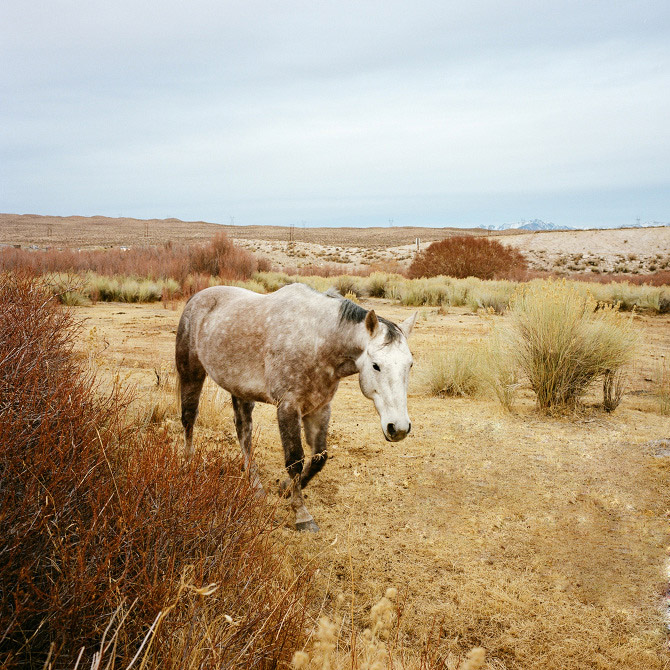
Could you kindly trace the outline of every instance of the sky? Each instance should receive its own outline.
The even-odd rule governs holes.
[[[5,0],[0,4],[0,198],[1,212],[61,215],[95,215],[213,221],[220,223],[311,226],[476,226],[538,219],[575,227],[612,226],[651,221],[670,222],[670,2],[666,0],[467,1],[245,1]]]

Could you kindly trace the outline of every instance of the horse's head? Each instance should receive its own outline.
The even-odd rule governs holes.
[[[361,391],[368,398],[372,400],[379,415],[384,436],[389,441],[396,442],[404,439],[411,429],[411,424],[407,410],[407,390],[410,370],[413,360],[407,340],[416,320],[416,313],[398,326],[392,322],[377,317],[374,311],[369,311],[365,318],[365,326],[369,341],[361,356],[356,361]]]

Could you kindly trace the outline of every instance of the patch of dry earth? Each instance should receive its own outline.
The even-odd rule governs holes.
[[[440,638],[432,644],[445,655],[484,645],[492,668],[576,669],[589,668],[651,669],[669,667],[661,605],[670,505],[667,482],[670,458],[654,456],[648,443],[670,435],[670,419],[657,415],[641,365],[631,381],[633,391],[612,416],[594,408],[579,416],[549,419],[536,413],[529,390],[524,391],[514,414],[503,413],[492,399],[441,399],[425,396],[417,381],[431,351],[459,340],[484,335],[495,321],[458,309],[441,316],[436,310],[423,310],[411,342],[417,362],[409,402],[414,431],[402,444],[385,443],[374,408],[361,394],[355,377],[344,380],[334,401],[329,464],[307,490],[307,503],[321,528],[319,535],[300,535],[291,530],[287,503],[273,495],[284,468],[273,406],[256,406],[256,458],[273,504],[286,513],[286,526],[278,531],[297,560],[319,567],[314,581],[326,611],[332,611],[337,594],[345,594],[347,611],[353,591],[356,625],[365,626],[368,611],[390,585],[398,588],[405,603],[402,640],[415,656],[431,628]],[[145,409],[162,396],[156,388],[156,369],[163,374],[170,368],[178,313],[158,306],[103,304],[76,310],[86,320],[82,348],[97,363],[135,383]],[[218,396],[219,409],[210,409],[196,429],[196,440],[213,447],[236,450],[231,407]],[[670,319],[658,317],[639,321],[645,333],[642,359],[670,355]],[[400,321],[411,311],[383,301],[367,301],[383,315]],[[171,395],[162,398],[169,406],[165,424],[178,440],[180,427]]]

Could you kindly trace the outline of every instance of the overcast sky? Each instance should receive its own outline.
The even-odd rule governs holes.
[[[565,225],[587,226],[670,220],[670,4],[669,0],[532,2],[366,1],[187,1],[3,0],[0,10],[0,212],[176,218],[241,224],[322,225],[481,225],[537,218]]]

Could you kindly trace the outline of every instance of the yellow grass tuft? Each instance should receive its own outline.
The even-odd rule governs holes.
[[[441,346],[432,354],[427,363],[423,365],[420,376],[427,391],[430,395],[441,396],[475,396],[482,390],[484,345],[480,341],[475,343],[466,343],[450,347],[445,344]]]
[[[539,407],[548,410],[573,406],[584,394],[593,381],[617,372],[631,361],[637,341],[637,333],[630,316],[624,317],[615,306],[599,303],[565,283],[533,282],[519,291],[511,302],[512,326],[510,333],[510,350],[515,352],[516,361],[529,381],[536,395]]]

